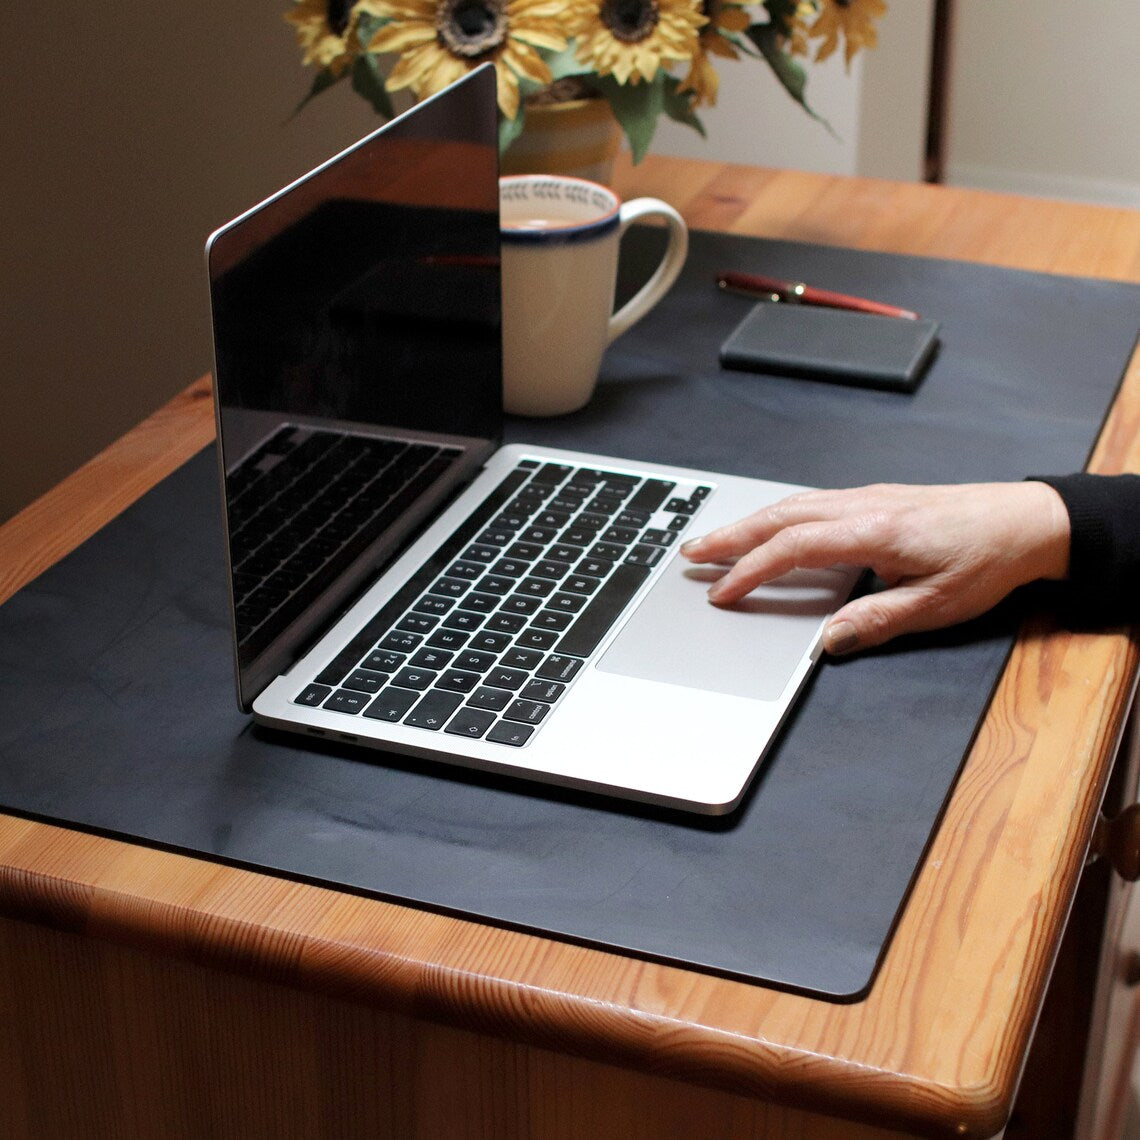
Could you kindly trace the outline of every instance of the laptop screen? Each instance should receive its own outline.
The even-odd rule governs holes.
[[[465,482],[500,441],[501,417],[497,120],[493,68],[486,67],[406,113],[213,234],[207,247],[214,333],[215,389],[231,573],[240,699],[243,707],[300,652],[326,619]]]

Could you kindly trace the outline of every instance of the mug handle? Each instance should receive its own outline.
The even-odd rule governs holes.
[[[682,269],[688,250],[688,234],[685,222],[675,209],[663,201],[653,198],[639,198],[622,204],[620,208],[620,223],[619,238],[635,219],[646,216],[659,216],[665,219],[668,229],[668,244],[663,258],[646,284],[619,310],[609,318],[607,344],[626,331],[652,309],[674,282]]]

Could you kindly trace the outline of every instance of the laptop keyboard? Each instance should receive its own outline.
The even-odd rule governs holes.
[[[427,564],[295,699],[296,703],[514,747],[526,745],[711,490],[707,487],[591,468],[527,460],[519,466]]]

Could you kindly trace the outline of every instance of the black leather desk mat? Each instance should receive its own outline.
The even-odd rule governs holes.
[[[701,821],[352,749],[318,745],[254,729],[234,707],[212,452],[209,448],[0,609],[0,803],[12,811],[305,879],[824,995],[850,998],[865,990],[1010,647],[1014,614],[822,668],[741,810],[724,822]],[[1081,467],[1126,365],[1140,321],[1140,287],[1015,273],[990,268],[697,233],[683,280],[653,314],[613,346],[594,402],[575,417],[509,424],[511,438],[812,483],[1009,478]],[[943,350],[914,397],[719,370],[716,348],[751,302],[717,294],[711,279],[718,268],[751,269],[907,304],[943,322]],[[633,233],[631,262],[654,247],[655,233]]]

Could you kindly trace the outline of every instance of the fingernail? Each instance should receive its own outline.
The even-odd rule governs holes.
[[[840,655],[848,653],[858,647],[859,639],[855,627],[848,621],[843,620],[830,625],[824,632],[824,647],[829,654]]]
[[[704,538],[698,537],[685,541],[679,548],[681,554],[687,556],[697,551],[703,541]]]

